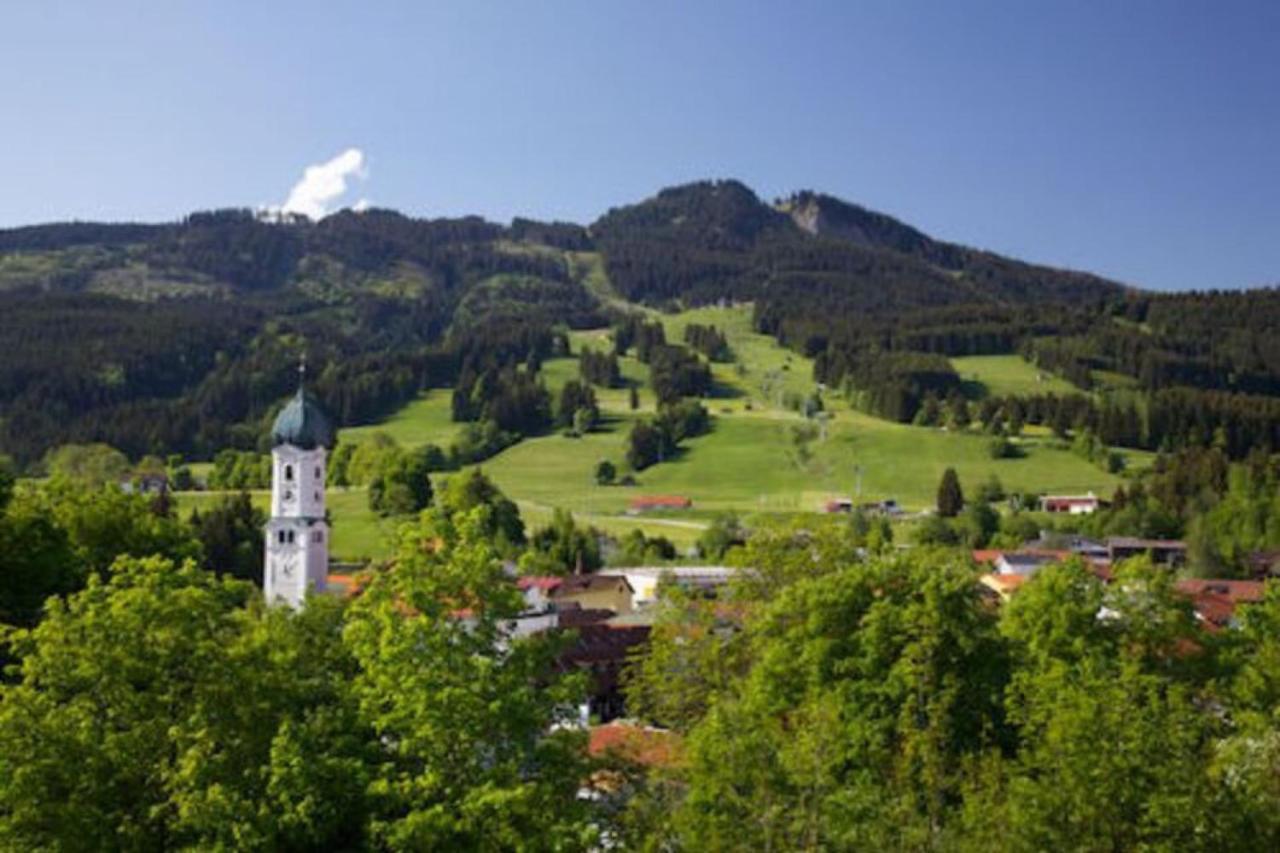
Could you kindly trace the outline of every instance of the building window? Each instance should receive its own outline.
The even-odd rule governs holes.
[[[319,531],[313,532],[313,542],[318,543],[323,543],[323,533]]]
[[[287,532],[287,541],[289,544],[293,544],[295,540],[295,533],[292,529]]]
[[[314,493],[313,494],[314,501],[319,502],[320,500],[320,495],[318,491]]]
[[[293,468],[291,464],[285,465],[285,478],[288,482],[293,480]]]
[[[278,541],[280,544],[284,544],[286,540],[286,535],[284,530],[280,530],[278,533]]]
[[[315,472],[315,478],[318,480],[322,478],[322,472],[320,467],[316,465]]]

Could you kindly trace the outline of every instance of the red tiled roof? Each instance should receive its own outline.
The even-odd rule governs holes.
[[[1216,630],[1229,625],[1239,605],[1260,601],[1265,594],[1265,583],[1257,581],[1202,579],[1185,579],[1176,582],[1176,588],[1191,599],[1192,605],[1196,613],[1210,630]]]
[[[523,591],[531,588],[536,588],[548,593],[560,586],[564,579],[556,576],[524,576],[517,579],[517,585],[519,589]]]
[[[623,575],[605,575],[589,574],[571,576],[563,579],[552,591],[556,597],[578,593],[615,588],[620,584],[631,590],[630,584]]]
[[[341,574],[329,574],[326,579],[326,588],[336,594],[340,594],[345,597],[352,597],[361,593],[368,580],[367,576],[360,576]]]
[[[642,508],[646,507],[687,508],[691,506],[692,502],[688,497],[672,495],[637,496],[628,503],[631,508]]]
[[[1011,593],[1031,579],[1032,575],[1001,574],[992,572],[985,575],[980,579],[983,583],[1001,593]]]
[[[668,730],[644,727],[618,721],[592,727],[589,734],[589,752],[594,758],[612,754],[648,767],[659,766],[671,766],[678,763],[681,744],[680,736]]]

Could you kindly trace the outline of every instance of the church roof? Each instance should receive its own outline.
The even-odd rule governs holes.
[[[333,447],[335,434],[328,418],[312,395],[308,394],[303,387],[299,387],[296,394],[275,419],[272,430],[272,438],[273,446],[288,444],[309,451],[319,446]]]

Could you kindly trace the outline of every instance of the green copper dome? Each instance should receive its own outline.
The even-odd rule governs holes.
[[[314,449],[319,446],[332,447],[334,443],[334,431],[327,417],[313,397],[300,387],[294,397],[276,417],[272,430],[272,441],[274,446],[287,444],[307,450]]]

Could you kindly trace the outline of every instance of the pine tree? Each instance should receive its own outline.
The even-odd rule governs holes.
[[[955,469],[948,467],[944,473],[939,486],[937,496],[937,511],[939,516],[949,518],[957,516],[964,505],[964,498],[960,483]]]

